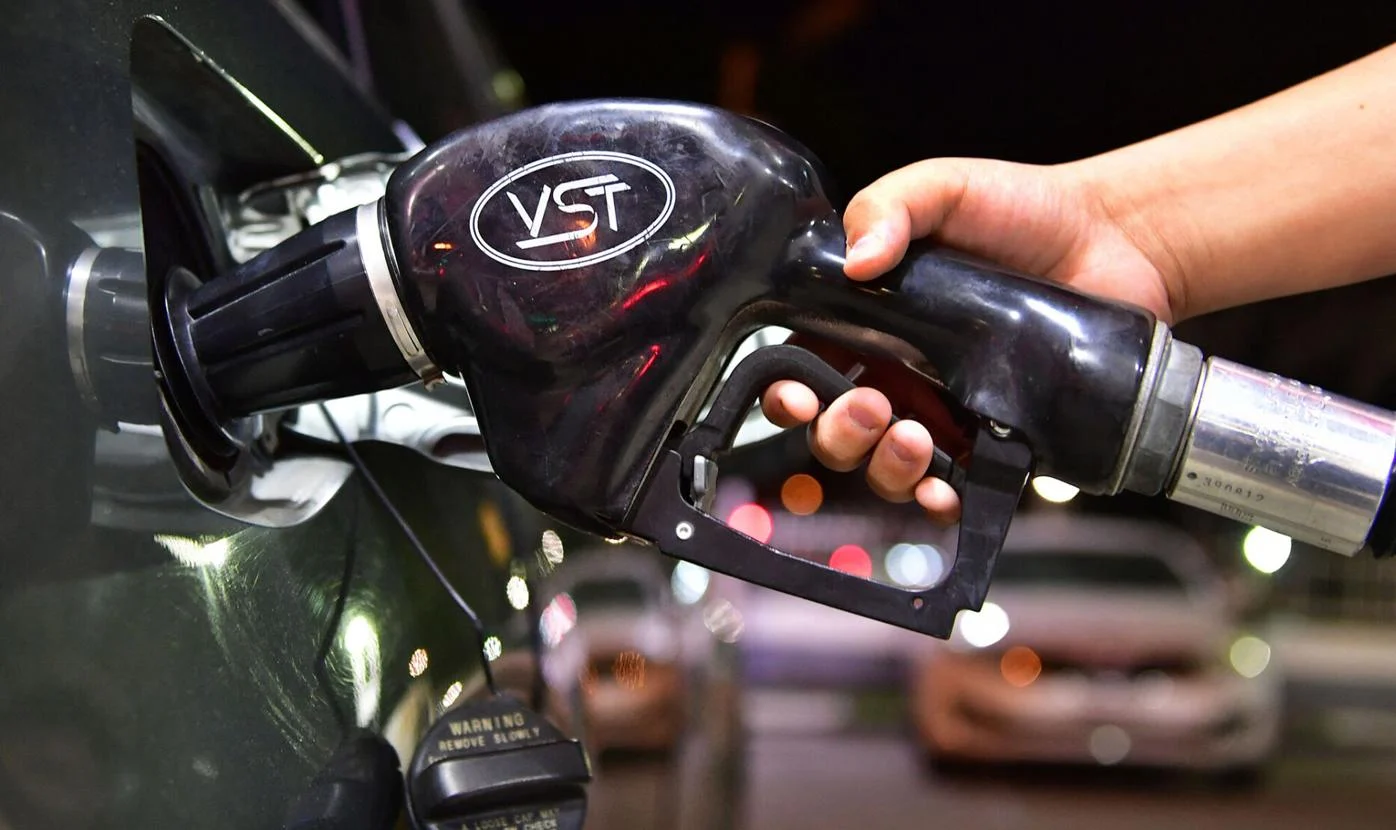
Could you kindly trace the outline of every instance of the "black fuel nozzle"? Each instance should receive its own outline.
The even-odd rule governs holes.
[[[154,309],[155,345],[166,402],[185,437],[196,443],[205,460],[234,458],[242,440],[230,425],[248,415],[310,402],[380,390],[437,377],[428,370],[415,371],[395,338],[402,329],[392,327],[393,315],[402,313],[381,241],[380,220],[374,205],[332,216],[219,277],[202,284],[188,271],[177,270],[166,277],[163,307]]]
[[[216,454],[238,445],[224,424],[251,413],[432,378],[442,371],[465,378],[495,474],[539,508],[586,531],[646,540],[673,555],[761,584],[937,636],[948,636],[958,610],[978,609],[1028,475],[1036,467],[1095,493],[1118,489],[1141,417],[1139,399],[1160,328],[1148,312],[1099,300],[922,244],[882,279],[858,285],[843,277],[844,236],[819,165],[805,148],[766,124],[711,108],[653,101],[592,101],[531,109],[449,136],[398,167],[379,202],[336,216],[202,287],[172,281],[155,326],[167,404],[179,432]],[[733,427],[725,422],[783,372],[799,371],[827,400],[848,384],[825,365],[771,350],[758,351],[730,400],[698,425],[726,361],[744,335],[763,325],[781,325],[826,336],[860,351],[896,356],[939,384],[976,426],[970,460],[937,468],[960,490],[964,514],[956,563],[939,585],[913,592],[849,576],[771,548],[724,525],[706,511],[705,498]]]

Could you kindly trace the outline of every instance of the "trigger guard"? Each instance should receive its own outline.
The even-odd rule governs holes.
[[[809,386],[821,402],[821,412],[828,402],[854,387],[854,383],[813,353],[797,346],[782,344],[760,348],[741,361],[720,388],[706,416],[682,438],[681,451],[686,458],[701,454],[709,457],[731,447],[752,401],[768,386],[780,380],[794,380]]]
[[[758,349],[740,362],[720,389],[705,417],[682,437],[679,445],[685,480],[693,486],[700,478],[694,462],[701,457],[712,461],[717,454],[730,449],[752,401],[768,386],[779,380],[793,380],[807,385],[819,399],[821,412],[837,397],[855,388],[856,384],[813,353],[798,346],[779,344]],[[947,481],[958,494],[962,491],[966,477],[965,470],[937,446],[925,474]],[[694,495],[700,498],[711,493],[694,487]],[[895,423],[900,419],[893,417],[890,423]]]
[[[784,552],[741,533],[691,503],[684,495],[683,456],[673,448],[664,449],[640,491],[640,497],[623,524],[631,536],[654,543],[663,553],[745,581],[865,617],[943,639],[950,637],[958,612],[982,609],[995,563],[1031,472],[1033,460],[1030,448],[1014,436],[1001,437],[982,429],[975,438],[974,463],[964,478],[958,550],[955,559],[942,582],[921,590],[906,589],[854,576]]]

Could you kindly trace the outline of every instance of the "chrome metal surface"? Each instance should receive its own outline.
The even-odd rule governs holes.
[[[428,394],[417,388],[402,388],[329,401],[325,403],[336,423],[351,441],[373,440],[409,448],[445,466],[491,474],[493,470],[481,439],[478,421],[469,408],[465,387],[452,379],[441,393]],[[334,440],[335,436],[317,407],[303,407],[294,422],[286,427],[299,433],[324,440]]]
[[[74,379],[81,395],[90,406],[96,406],[96,396],[87,365],[84,340],[84,312],[87,292],[93,265],[102,248],[92,246],[82,251],[69,269],[65,300],[68,356]]]
[[[1193,421],[1182,450],[1178,474],[1168,494],[1174,500],[1244,522],[1261,525],[1322,548],[1349,555],[1361,550],[1385,491],[1396,448],[1396,414],[1337,396],[1316,387],[1212,357],[1205,368]]]
[[[1157,495],[1166,487],[1171,478],[1191,414],[1202,369],[1202,354],[1198,348],[1174,339],[1168,329],[1156,336],[1156,348],[1162,340],[1162,348],[1154,350],[1146,377],[1152,378],[1152,387],[1147,395],[1141,394],[1142,422],[1126,458],[1119,488],[1147,495]]]
[[[705,504],[709,501],[708,497],[715,493],[716,477],[717,471],[716,466],[712,460],[700,454],[693,459],[693,467],[692,492],[694,498],[701,504]]]
[[[244,262],[283,241],[295,233],[332,215],[382,198],[388,178],[399,163],[412,154],[406,152],[396,154],[368,153],[345,157],[307,172],[255,185],[237,196],[232,205],[224,210],[230,254],[239,262]]]
[[[429,386],[441,380],[442,373],[427,354],[403,307],[392,278],[385,249],[384,236],[379,219],[380,201],[359,206],[357,213],[358,238],[363,265],[384,320],[406,363]]]

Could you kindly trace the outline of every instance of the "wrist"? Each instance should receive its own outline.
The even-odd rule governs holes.
[[[1134,147],[1064,165],[1099,233],[1119,235],[1137,250],[1156,270],[1168,300],[1170,325],[1206,310],[1197,308],[1195,282],[1208,269],[1209,247],[1205,234],[1183,207],[1187,203],[1175,191],[1174,179],[1165,167],[1134,156]]]

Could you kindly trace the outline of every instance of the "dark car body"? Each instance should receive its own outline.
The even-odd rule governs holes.
[[[221,206],[249,187],[354,155],[404,153],[415,141],[368,90],[371,85],[306,3],[214,0],[4,0],[0,136],[0,383],[0,707],[0,828],[281,827],[346,738],[362,727],[387,739],[405,769],[420,735],[445,704],[483,694],[479,640],[361,478],[337,461],[294,492],[250,496],[291,512],[294,520],[253,523],[204,508],[182,488],[158,428],[156,393],[137,313],[146,285],[96,286],[87,296],[111,301],[112,323],[70,289],[75,265],[88,247],[135,252],[151,280],[180,265],[205,278],[233,261]],[[363,456],[414,530],[497,639],[494,669],[501,685],[541,711],[555,711],[537,669],[535,610],[515,607],[505,589],[512,577],[533,578],[540,535],[550,524],[490,476],[437,464],[409,448],[364,444]],[[489,80],[488,67],[455,60],[471,32],[453,31],[449,49],[430,43],[384,72],[401,83],[413,71],[435,71],[448,102],[419,118],[425,133],[490,115],[499,100],[470,87],[470,78]],[[439,4],[406,3],[377,37],[391,44]]]

